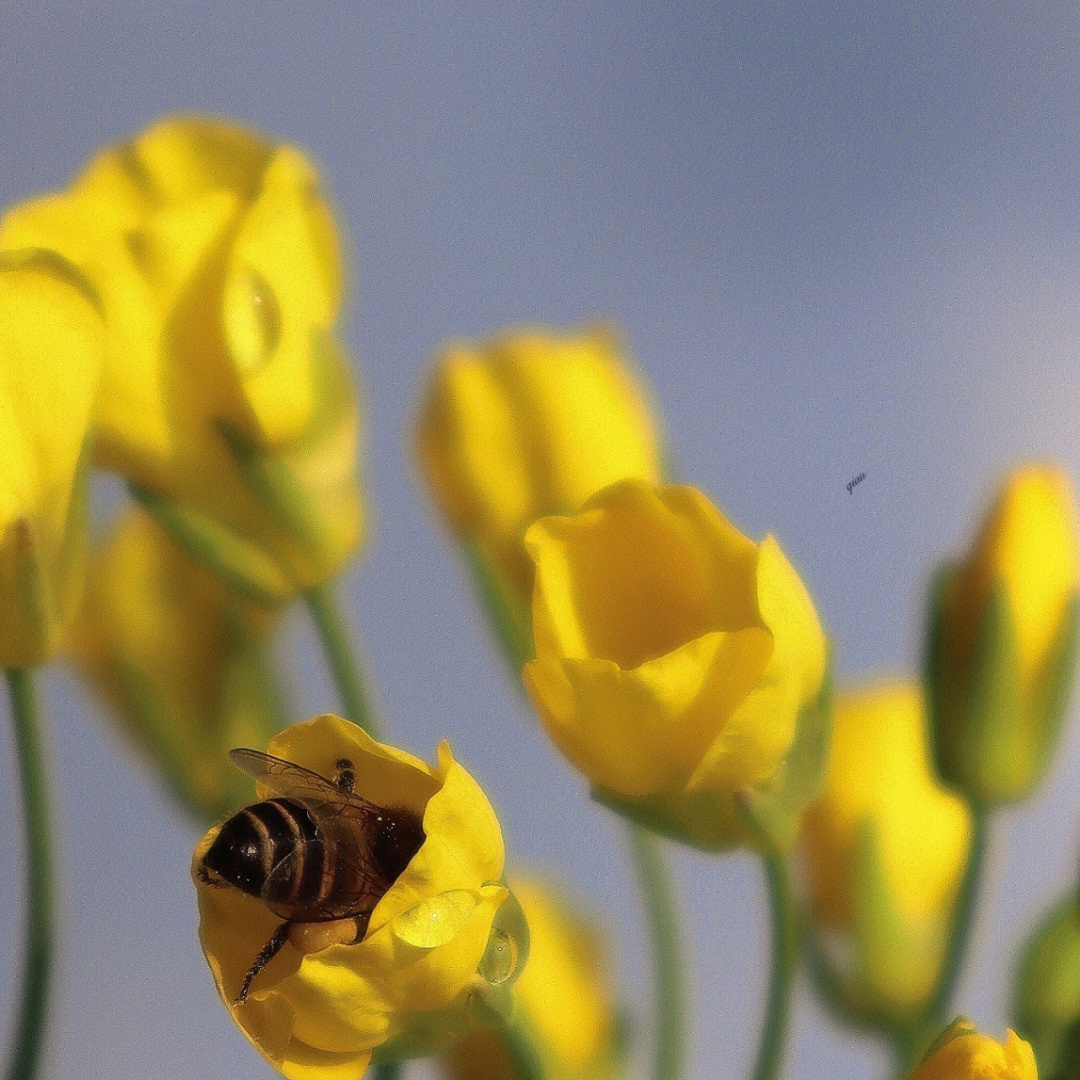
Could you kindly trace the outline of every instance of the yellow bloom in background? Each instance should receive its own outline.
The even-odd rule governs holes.
[[[178,547],[147,514],[137,509],[127,515],[92,558],[83,606],[73,626],[67,651],[106,698],[126,732],[144,750],[187,805],[200,817],[216,818],[250,796],[251,784],[227,760],[227,750],[237,746],[263,746],[280,726],[280,710],[265,651],[265,636],[272,619],[269,612],[239,601],[221,582]]]
[[[658,433],[645,394],[621,356],[620,345],[612,333],[599,329],[567,334],[527,329],[505,332],[482,344],[454,344],[445,350],[434,373],[417,428],[418,457],[433,497],[451,529],[470,544],[493,573],[510,606],[527,611],[532,588],[532,567],[521,543],[527,527],[540,516],[574,511],[597,490],[627,476],[659,482],[661,467]]]
[[[1015,1015],[1017,1028],[1031,1043],[1045,1075],[1049,1077],[1065,1076],[1062,1065],[1070,1052],[1080,1057],[1080,906],[1076,896],[1070,893],[1035,931],[1026,946],[1017,979]]]
[[[528,1025],[547,1080],[611,1080],[621,1074],[621,1057],[613,996],[595,928],[567,907],[565,903],[539,882],[517,879],[510,882],[528,923],[530,938],[529,959],[514,989],[517,1006],[515,1022]],[[453,1080],[520,1080],[520,1074],[498,1030],[479,1030],[467,1036],[444,1059],[445,1072]]]
[[[46,661],[56,652],[79,602],[84,571],[86,532],[85,480],[87,440],[102,366],[102,324],[96,296],[74,267],[49,252],[25,251],[0,254],[0,667],[30,667]]]
[[[234,125],[202,118],[164,120],[134,140],[100,153],[67,191],[16,207],[0,224],[0,248],[43,247],[62,253],[82,269],[101,294],[107,321],[106,364],[96,422],[98,460],[157,497],[175,503],[173,530],[225,549],[224,561],[249,566],[255,587],[280,596],[324,580],[354,551],[361,537],[362,519],[357,472],[358,406],[345,361],[331,335],[341,300],[341,263],[335,227],[311,165],[292,147],[276,146]]]
[[[929,997],[939,974],[956,900],[969,857],[972,834],[971,812],[962,798],[943,789],[933,772],[928,750],[925,708],[921,691],[915,685],[893,683],[837,696],[831,746],[822,797],[806,811],[800,847],[811,913],[820,932],[839,934],[851,963],[843,977],[853,1000],[871,1012],[898,1018],[915,1014]]]
[[[1038,1080],[1038,1074],[1031,1046],[1009,1029],[1004,1044],[976,1032],[967,1025],[954,1025],[955,1033],[952,1037],[946,1037],[915,1070],[909,1080]]]
[[[941,573],[933,599],[928,657],[936,758],[943,777],[983,805],[1018,799],[1030,793],[1046,769],[1058,739],[1069,696],[1077,643],[1078,601],[1080,594],[1080,543],[1075,503],[1066,476],[1056,469],[1029,466],[1009,476],[965,561]]]
[[[826,642],[807,590],[771,536],[758,545],[737,531],[704,495],[692,488],[627,480],[603,489],[574,516],[545,518],[531,526],[524,542],[536,566],[533,624],[537,658],[524,667],[525,685],[553,741],[568,760],[585,774],[598,797],[663,831],[706,848],[722,848],[744,839],[735,801],[769,785],[778,777],[800,734],[800,721],[821,692],[826,666]]]
[[[397,749],[377,743],[356,726],[328,714],[288,728],[269,743],[268,752],[331,778],[342,757],[353,763],[356,793],[382,807],[404,807],[422,818],[424,843],[378,902],[360,942],[329,944],[293,936],[254,981],[245,1003],[236,1004],[245,973],[282,922],[263,901],[236,888],[207,882],[198,870],[220,827],[212,828],[195,849],[195,877],[200,913],[200,940],[225,1006],[250,1040],[289,1080],[356,1080],[370,1063],[441,1051],[483,1019],[486,1007],[501,1009],[527,947],[527,932],[514,926],[515,901],[502,881],[504,850],[499,824],[485,795],[442,743],[436,768]],[[269,791],[257,784],[260,799]]]

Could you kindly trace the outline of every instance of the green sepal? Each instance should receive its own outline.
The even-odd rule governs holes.
[[[957,1016],[928,1044],[916,1061],[916,1066],[921,1064],[944,1046],[955,1039],[978,1034],[978,1030],[973,1023],[963,1016]]]
[[[1071,891],[1035,930],[1025,946],[1017,972],[1014,996],[1014,1027],[1021,1036],[1032,1044],[1041,1072],[1052,1078],[1058,1074],[1068,1048],[1070,1029],[1080,1018],[1080,899]]]
[[[819,794],[824,778],[831,744],[833,707],[833,689],[831,652],[826,656],[826,665],[820,689],[815,699],[800,712],[793,743],[774,776],[764,783],[748,790],[744,807],[768,838],[775,851],[789,851],[797,841],[802,812]]]
[[[271,520],[317,562],[326,561],[328,548],[325,532],[325,523],[304,487],[279,454],[266,452],[244,437],[242,433],[223,421],[218,423],[217,428],[255,500]]]
[[[1002,584],[992,587],[982,608],[967,671],[954,671],[955,661],[947,654],[944,633],[944,593],[955,568],[947,565],[935,576],[930,598],[925,667],[932,747],[935,765],[943,782],[965,793],[975,806],[990,807],[1028,797],[1047,770],[1061,734],[1072,685],[1080,623],[1080,600],[1074,596],[1067,608],[1060,631],[1033,691],[1025,691],[1021,678],[1015,622]]]
[[[884,853],[876,823],[867,818],[859,828],[855,854],[853,893],[853,973],[870,1010],[896,1029],[904,1029],[921,1011],[933,992],[943,957],[943,940],[934,958],[932,946],[904,916],[898,908],[885,863]],[[936,961],[934,969],[927,971],[928,959]]]
[[[1060,740],[1072,694],[1080,639],[1080,593],[1073,595],[1066,607],[1059,633],[1046,662],[1033,707],[1040,721],[1037,725],[1037,768],[1034,779],[1036,783],[1041,780],[1049,766]]]
[[[1075,1080],[1080,1074],[1080,1019],[1077,1019],[1070,1027],[1064,1039],[1061,1054],[1061,1058],[1057,1072],[1049,1071],[1047,1080]]]
[[[279,605],[295,590],[280,568],[261,551],[204,515],[131,482],[127,485],[134,501],[149,513],[173,540],[198,562],[218,577],[239,596],[252,603],[271,608]]]

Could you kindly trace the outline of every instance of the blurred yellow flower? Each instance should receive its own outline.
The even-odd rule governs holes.
[[[442,743],[436,768],[394,748],[376,743],[357,726],[328,714],[286,729],[271,742],[267,752],[329,777],[342,757],[354,765],[356,792],[379,806],[408,808],[423,819],[423,844],[377,904],[359,943],[326,945],[319,934],[293,936],[255,980],[244,1004],[235,1001],[254,958],[282,924],[265,902],[234,887],[209,883],[198,871],[220,828],[211,829],[196,848],[194,863],[200,915],[200,939],[220,993],[233,1018],[263,1055],[290,1080],[356,1080],[371,1063],[443,1051],[482,1018],[485,1006],[505,1008],[498,995],[510,987],[527,943],[502,928],[507,909],[520,910],[502,881],[504,850],[499,824],[485,795]],[[257,784],[261,799],[269,793]]]
[[[67,651],[107,698],[125,729],[163,773],[185,803],[199,815],[214,819],[250,796],[250,783],[227,761],[227,751],[236,746],[264,745],[280,724],[275,691],[262,641],[271,621],[270,613],[239,601],[221,582],[189,557],[143,512],[135,509],[122,522],[91,559],[84,604],[73,625]]]
[[[939,975],[958,892],[967,866],[972,838],[971,814],[962,798],[942,788],[933,773],[928,753],[925,708],[919,688],[897,682],[838,696],[834,714],[832,743],[822,795],[804,816],[801,850],[811,912],[820,931],[838,932],[848,945],[851,964],[844,976],[853,996],[871,1010],[893,1017],[914,1015],[928,999]]]
[[[601,328],[565,335],[534,329],[506,332],[481,345],[457,344],[446,349],[434,374],[418,424],[418,456],[433,497],[452,530],[470,543],[494,574],[510,605],[527,610],[532,586],[532,567],[521,544],[526,528],[540,516],[574,511],[595,491],[626,476],[659,481],[661,467],[658,434],[643,391],[622,359],[618,340]]]
[[[101,373],[103,328],[95,294],[74,267],[50,252],[24,251],[0,254],[0,667],[30,667],[44,662],[56,652],[78,605],[84,573],[86,531],[85,480],[87,439]]]
[[[169,499],[190,516],[187,529],[221,530],[251,550],[261,588],[283,594],[324,580],[358,546],[362,525],[356,464],[358,436],[357,405],[345,362],[331,335],[341,299],[341,264],[335,228],[311,165],[291,147],[275,146],[231,124],[199,118],[166,119],[131,142],[101,152],[67,191],[15,207],[0,224],[0,248],[40,247],[58,251],[80,267],[100,292],[107,320],[106,365],[96,423],[98,460],[154,495]],[[286,514],[270,506],[251,474],[271,470],[290,491]]]
[[[910,1080],[1037,1080],[1038,1074],[1031,1046],[1009,1029],[1004,1043],[999,1043],[966,1027],[958,1027],[956,1034],[940,1043],[911,1075]]]
[[[517,1006],[515,1021],[529,1026],[547,1080],[611,1080],[620,1074],[620,1059],[614,1003],[595,929],[539,882],[517,879],[510,882],[528,923],[530,938],[529,959],[514,989]],[[452,1049],[443,1062],[451,1080],[521,1080],[505,1041],[497,1030],[477,1030]]]
[[[941,574],[936,591],[928,656],[936,756],[943,777],[983,805],[1021,798],[1030,793],[1045,770],[1056,745],[1068,697],[1077,641],[1078,598],[1080,594],[1080,547],[1076,509],[1068,481],[1059,470],[1030,466],[1009,476],[965,561]]]
[[[745,839],[735,800],[774,779],[796,741],[802,716],[821,691],[826,664],[826,643],[809,594],[771,536],[758,545],[739,533],[703,494],[690,487],[657,487],[641,480],[625,480],[600,491],[575,516],[544,518],[529,529],[525,543],[536,567],[533,624],[537,658],[524,667],[524,682],[550,736],[564,755],[588,777],[597,796],[657,828],[698,846],[721,849]]]
[[[1080,1035],[1080,904],[1071,891],[1063,902],[1059,903],[1033,934],[1025,949],[1017,980],[1016,1003],[1016,1028],[1031,1042],[1045,1075],[1053,1077],[1061,1075],[1064,1059],[1070,1048],[1070,1034]]]

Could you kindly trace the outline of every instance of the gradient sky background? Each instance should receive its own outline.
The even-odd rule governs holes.
[[[232,116],[304,147],[320,164],[345,228],[351,273],[349,338],[370,402],[367,466],[373,533],[365,558],[347,574],[347,599],[397,742],[429,758],[444,735],[492,796],[517,863],[548,866],[575,884],[605,922],[626,994],[645,1017],[649,957],[617,822],[588,802],[584,784],[547,744],[498,660],[452,546],[438,528],[410,461],[409,427],[428,364],[442,340],[529,320],[567,327],[600,315],[620,325],[662,412],[680,470],[754,537],[773,531],[807,582],[832,635],[840,683],[915,670],[928,571],[965,544],[1005,467],[1037,456],[1080,474],[1080,184],[1080,16],[1074,4],[766,4],[262,2],[76,3],[5,0],[0,10],[0,198],[4,205],[64,183],[97,148],[180,109]],[[272,1075],[225,1016],[197,946],[189,856],[197,835],[109,729],[90,695],[59,670],[49,679],[64,865],[61,975],[46,1075],[168,1080]],[[748,855],[712,859],[673,849],[693,955],[691,1078],[743,1077],[750,1067],[765,992],[766,916],[761,869]],[[959,1000],[964,1011],[999,1036],[1007,1019],[1016,942],[1077,873],[1080,737],[1076,705],[1059,760],[1035,799],[998,817],[988,896]],[[5,711],[0,795],[0,1031],[11,1029],[14,972],[21,961],[21,830]],[[877,1080],[886,1065],[873,1046],[838,1033],[803,991],[796,1009],[788,1080]],[[337,707],[304,618],[294,615],[283,636],[306,714]]]

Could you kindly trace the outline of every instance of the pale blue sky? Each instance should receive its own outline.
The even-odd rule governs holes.
[[[206,110],[251,123],[303,147],[320,162],[349,239],[349,338],[370,403],[367,474],[374,527],[367,557],[348,574],[348,597],[395,738],[428,758],[444,735],[493,797],[515,860],[550,866],[576,884],[607,922],[624,987],[640,1006],[647,996],[647,954],[616,822],[587,802],[584,785],[549,747],[492,650],[453,549],[436,527],[409,459],[409,425],[428,362],[441,340],[528,320],[567,326],[599,315],[620,324],[663,413],[678,466],[752,536],[773,531],[809,584],[833,638],[840,681],[914,669],[926,575],[938,558],[963,544],[1005,465],[1036,456],[1055,460],[1080,477],[1080,187],[1080,15],[1068,4],[887,4],[395,3],[56,2],[4,0],[0,16],[0,203],[62,184],[96,148],[175,110]],[[226,1017],[197,948],[188,862],[196,835],[113,737],[86,693],[59,672],[49,680],[64,847],[62,974],[47,1073],[127,1080],[271,1076]],[[713,859],[676,851],[693,956],[692,1078],[742,1077],[749,1066],[764,992],[765,914],[760,871],[748,856]],[[977,953],[963,985],[962,1007],[1000,1035],[1016,939],[1077,870],[1080,746],[1075,709],[1060,760],[1036,799],[1000,819]],[[21,950],[19,823],[9,744],[0,760],[0,1031],[10,1029],[12,972]],[[836,1035],[805,995],[798,1004],[788,1080],[875,1080],[885,1069],[873,1051]],[[336,705],[300,617],[284,635],[297,669],[296,697],[310,714]],[[849,495],[845,484],[861,470],[868,479]]]

